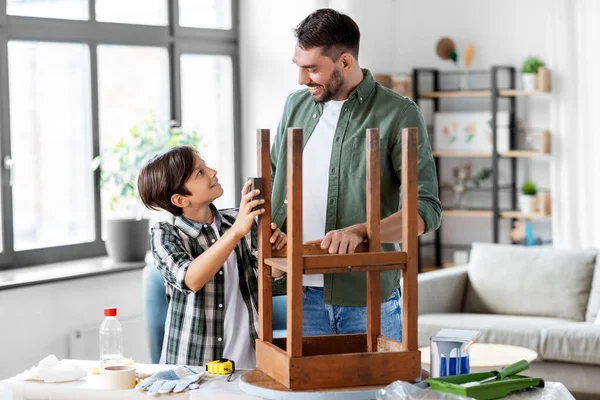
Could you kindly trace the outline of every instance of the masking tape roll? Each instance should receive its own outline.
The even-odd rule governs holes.
[[[101,373],[104,382],[104,386],[106,389],[121,390],[134,388],[136,384],[136,369],[130,366],[110,366],[102,368]]]

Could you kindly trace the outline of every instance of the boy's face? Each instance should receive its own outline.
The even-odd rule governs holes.
[[[195,156],[195,162],[194,169],[192,173],[185,182],[185,186],[191,194],[184,197],[189,206],[207,205],[222,195],[224,191],[219,182],[217,176],[217,171],[207,166],[204,161],[199,156]]]

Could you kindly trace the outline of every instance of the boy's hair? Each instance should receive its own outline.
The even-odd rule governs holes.
[[[333,61],[337,61],[342,53],[347,52],[353,55],[355,59],[358,59],[360,36],[360,32],[358,26],[350,17],[335,10],[326,8],[317,10],[306,17],[294,30],[294,34],[297,39],[297,45],[301,48],[305,50],[321,46],[323,55],[330,57]]]
[[[171,202],[171,197],[175,194],[188,195],[192,194],[185,188],[185,183],[194,171],[195,162],[195,158],[198,154],[197,150],[188,146],[177,146],[160,155],[156,156],[152,159],[143,167],[138,176],[137,186],[142,201],[147,208],[154,210],[162,209],[176,216],[181,215],[183,210]]]

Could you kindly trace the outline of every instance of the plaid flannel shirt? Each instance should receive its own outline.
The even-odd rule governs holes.
[[[182,216],[176,216],[173,224],[161,222],[154,226],[151,231],[153,256],[166,284],[167,299],[169,303],[160,363],[199,366],[223,357],[224,316],[225,289],[223,267],[197,292],[191,291],[185,284],[185,274],[191,262],[216,242],[217,237],[211,225],[193,221]],[[257,225],[255,221],[251,230],[235,247],[239,277],[239,288],[248,311],[250,324],[250,338],[253,346],[258,335],[258,285],[256,276],[257,260]],[[233,225],[238,213],[237,209],[218,210],[210,204],[221,237]],[[275,279],[273,293],[281,293],[285,285],[285,279]]]

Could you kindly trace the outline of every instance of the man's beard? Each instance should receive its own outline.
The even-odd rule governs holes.
[[[324,103],[329,101],[338,96],[341,92],[344,84],[344,80],[339,70],[335,68],[328,81],[323,85],[306,85],[310,87],[315,87],[320,86],[323,88],[323,92],[320,96],[316,97],[313,95],[314,100],[319,103]]]

